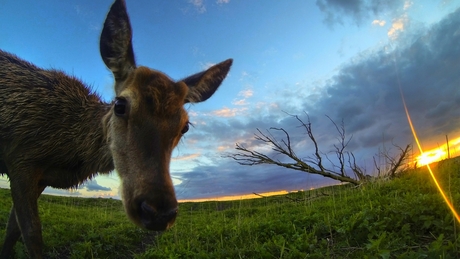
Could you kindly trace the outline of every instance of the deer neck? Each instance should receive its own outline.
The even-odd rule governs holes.
[[[111,105],[112,104],[100,102],[99,103],[90,105],[85,116],[84,120],[89,122],[87,128],[83,128],[80,141],[85,150],[81,150],[87,164],[91,171],[97,170],[97,173],[107,174],[114,170],[114,165],[112,155],[110,150],[106,131],[104,128],[104,122],[109,116]]]

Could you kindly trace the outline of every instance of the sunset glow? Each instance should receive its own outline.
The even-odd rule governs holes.
[[[453,157],[458,155],[457,153],[460,147],[460,137],[457,138],[449,141],[449,149],[446,143],[437,148],[429,150],[424,152],[415,159],[418,167],[423,166],[449,158],[449,154],[450,152],[450,157]]]
[[[439,148],[433,150],[422,153],[421,155],[417,157],[417,165],[420,166],[424,166],[441,160],[446,158],[446,152],[444,151]]]
[[[235,200],[252,199],[266,197],[277,195],[284,195],[289,193],[289,192],[285,190],[280,190],[282,191],[277,191],[261,193],[257,195],[253,193],[249,194],[235,195],[229,196],[215,197],[207,198],[191,199],[187,199],[179,200],[179,202],[194,202],[215,201],[228,201]]]
[[[288,114],[311,117],[315,133],[326,149],[335,140],[336,130],[325,115],[343,122],[351,139],[349,147],[361,147],[354,150],[358,164],[373,173],[373,156],[383,148],[391,147],[392,142],[402,145],[414,142],[403,114],[398,84],[402,86],[411,116],[420,134],[424,155],[414,149],[408,167],[422,166],[430,162],[460,155],[460,145],[452,140],[460,136],[459,95],[460,61],[460,1],[423,0],[419,1],[331,1],[327,0],[305,1],[237,1],[230,0],[144,1],[126,0],[126,4],[132,20],[134,50],[139,64],[165,73],[174,81],[199,72],[225,59],[234,58],[234,65],[218,91],[206,102],[184,105],[193,126],[172,152],[170,171],[178,200],[190,200],[222,196],[239,197],[245,193],[280,190],[294,190],[333,184],[332,180],[298,173],[288,168],[271,166],[240,166],[226,155],[236,152],[235,143],[243,144],[265,154],[274,154],[268,145],[255,145],[256,129],[282,128],[290,132],[298,157],[307,157],[314,153],[311,143],[304,137],[304,131]],[[21,1],[1,1],[0,16],[0,49],[13,54],[41,68],[57,69],[80,79],[108,104],[115,98],[113,77],[100,57],[98,44],[104,19],[112,1],[102,1],[32,1],[26,5]],[[120,180],[115,170],[111,175],[99,174],[91,181],[72,192],[47,187],[43,193],[79,197],[108,196],[120,199]],[[0,176],[0,187],[9,188],[10,183],[6,175]],[[440,145],[445,143],[445,134],[449,134],[449,150]]]
[[[398,82],[399,84],[399,88],[401,97],[407,118],[409,124],[414,138],[417,144],[417,146],[421,155],[420,157],[424,158],[428,157],[429,159],[431,155],[426,155],[422,148],[414,127],[410,116],[407,108],[404,96],[402,90],[400,82]],[[448,206],[452,213],[459,223],[460,223],[460,217],[456,211],[453,205],[447,197],[445,193],[440,185],[437,180],[431,168],[429,163],[426,165],[431,177],[437,188],[439,192]],[[458,143],[459,139],[455,139],[452,143]],[[429,162],[428,159],[424,161],[422,158],[420,161]],[[429,154],[433,154],[432,151],[429,151]],[[434,152],[434,154],[440,153],[442,152]],[[437,156],[435,155],[436,156],[431,156],[431,158],[433,158]]]

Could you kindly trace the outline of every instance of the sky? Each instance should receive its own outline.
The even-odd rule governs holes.
[[[374,174],[373,159],[381,150],[398,151],[393,145],[415,144],[404,110],[400,89],[403,94],[413,123],[424,149],[433,149],[444,145],[446,137],[456,140],[460,135],[460,1],[422,0],[417,1],[399,0],[372,1],[364,0],[269,1],[265,0],[180,0],[166,1],[126,0],[133,30],[133,45],[138,64],[162,71],[176,80],[206,69],[210,66],[229,58],[234,60],[231,71],[217,92],[206,102],[186,106],[193,126],[172,154],[171,172],[178,199],[183,200],[279,191],[303,190],[338,183],[329,179],[271,165],[242,166],[227,156],[236,152],[235,143],[274,156],[270,148],[254,139],[257,128],[264,132],[271,127],[285,128],[290,134],[297,154],[301,157],[312,156],[313,149],[299,123],[288,114],[298,115],[306,121],[309,116],[313,131],[323,153],[330,155],[338,136],[335,128],[326,116],[339,123],[343,120],[347,136],[351,138],[347,149],[355,154],[358,163],[369,174]],[[112,1],[107,0],[47,1],[8,0],[0,2],[0,48],[44,68],[59,69],[82,80],[108,102],[114,98],[113,77],[100,58],[98,41],[104,20]],[[120,198],[118,177],[114,171],[111,175],[101,175],[71,191],[47,188],[45,193],[86,197],[105,197]],[[452,142],[451,153],[460,156],[459,141]],[[0,182],[0,187],[8,187],[8,181],[4,177]],[[413,156],[419,152],[414,147]]]

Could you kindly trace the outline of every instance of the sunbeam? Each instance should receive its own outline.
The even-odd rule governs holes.
[[[405,111],[407,119],[418,148],[421,155],[418,157],[421,157],[420,161],[426,163],[429,173],[442,197],[457,220],[460,224],[460,218],[454,207],[439,184],[430,166],[429,159],[439,156],[441,157],[446,154],[441,154],[442,152],[435,153],[435,156],[429,156],[432,154],[428,153],[424,153],[419,140],[417,136],[416,131],[414,127],[409,113],[406,104],[404,96],[399,79],[399,75],[398,78],[398,84],[400,92],[401,97]],[[396,67],[396,61],[395,63],[395,69]],[[396,74],[398,74],[397,72],[396,70]]]

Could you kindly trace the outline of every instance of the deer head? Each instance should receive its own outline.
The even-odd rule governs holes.
[[[136,65],[135,59],[132,47],[132,31],[124,0],[116,0],[108,13],[100,39],[100,50],[103,61],[112,72],[115,79],[115,90],[116,96],[110,111],[103,119],[104,128],[113,158],[114,165],[122,181],[122,196],[125,209],[130,219],[139,226],[152,230],[164,230],[173,224],[177,213],[177,202],[169,170],[170,160],[173,149],[178,143],[182,135],[186,133],[189,127],[188,114],[182,106],[186,103],[202,102],[212,96],[226,76],[232,63],[231,58],[204,71],[178,81],[174,81],[164,74],[146,67]]]

